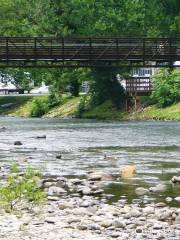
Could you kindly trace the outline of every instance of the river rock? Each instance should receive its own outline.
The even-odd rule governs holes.
[[[112,238],[117,238],[121,236],[121,233],[119,232],[111,232],[113,233],[109,233],[109,236]]]
[[[132,209],[130,213],[132,217],[140,217],[142,214],[139,210],[135,209]]]
[[[0,127],[0,132],[2,132],[8,129],[5,127]]]
[[[56,155],[56,159],[62,159],[62,155],[61,154],[57,154],[59,155]]]
[[[162,184],[158,184],[158,185],[154,187],[150,187],[149,190],[151,192],[162,192],[166,190],[166,185]]]
[[[100,226],[107,228],[111,226],[112,225],[112,221],[110,220],[103,220],[100,224],[102,225]]]
[[[84,181],[84,180],[77,178],[73,179],[69,179],[71,180],[69,182],[74,185],[83,185]]]
[[[59,187],[63,188],[66,187],[67,179],[63,177],[58,177],[60,178],[51,178],[43,179],[42,182],[43,187],[46,188],[53,186]]]
[[[60,187],[53,186],[49,188],[48,191],[48,195],[51,196],[60,196],[65,194],[68,192],[66,190]]]
[[[171,180],[172,183],[176,184],[180,184],[180,177],[174,176],[173,177]]]
[[[73,204],[72,204],[68,202],[63,201],[65,202],[60,202],[58,205],[60,210],[69,209],[73,209],[74,208]]]
[[[143,207],[143,212],[145,216],[147,215],[154,214],[154,207],[148,206],[144,208]]]
[[[125,222],[123,218],[118,218],[112,221],[112,226],[114,226],[116,228],[124,228],[126,226]]]
[[[93,206],[93,201],[90,201],[87,200],[83,201],[80,205],[80,207],[84,207],[87,208],[91,206]]]
[[[100,195],[104,193],[104,190],[103,189],[99,189],[95,191],[94,190],[93,195]]]
[[[162,208],[166,207],[166,204],[163,202],[158,202],[160,203],[156,203],[155,206],[157,208]]]
[[[143,229],[141,227],[137,227],[136,229],[136,233],[142,233],[143,231]]]
[[[42,135],[40,136],[36,136],[36,139],[46,139],[46,135]]]
[[[165,209],[161,210],[157,210],[156,209],[155,214],[158,220],[163,221],[168,219],[171,218],[172,214],[173,213],[169,210],[167,209],[163,210]]]
[[[55,202],[59,201],[59,197],[55,196],[49,196],[48,195],[47,200]]]
[[[149,190],[145,188],[141,187],[139,187],[135,189],[135,193],[140,196],[143,195],[145,195],[149,193]]]
[[[14,145],[19,146],[23,145],[21,141],[16,141],[15,140]]]
[[[92,224],[88,224],[87,227],[88,230],[94,230],[92,231],[96,230],[100,230],[101,228],[99,224],[94,223]]]
[[[166,202],[170,203],[168,202],[170,202],[174,199],[170,197],[166,197],[165,201],[166,199]]]
[[[174,200],[180,202],[180,197],[175,197]]]
[[[153,229],[158,230],[163,228],[163,227],[160,223],[156,223],[153,225]]]
[[[175,219],[175,224],[180,224],[180,215],[178,215]]]
[[[84,188],[79,188],[77,192],[83,195],[93,195],[93,191],[88,187],[82,187]]]
[[[46,217],[45,219],[45,223],[46,222],[50,224],[55,224],[57,220],[55,217]]]
[[[112,176],[109,172],[105,172],[97,171],[98,172],[93,172],[87,175],[88,180],[91,181],[112,181]]]

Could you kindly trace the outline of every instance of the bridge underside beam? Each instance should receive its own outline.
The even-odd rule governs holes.
[[[146,63],[142,62],[123,61],[115,62],[110,62],[100,61],[95,63],[85,62],[80,62],[70,61],[65,62],[61,61],[30,61],[26,60],[22,61],[23,60],[14,61],[8,60],[10,61],[0,61],[0,68],[8,68],[6,67],[13,68],[20,68],[18,67],[27,68],[78,68],[82,67],[83,68],[105,68],[103,67],[109,68],[126,67],[141,68],[146,67],[150,68],[169,67],[174,67],[172,62],[150,62]],[[180,68],[180,63],[179,65],[174,66]]]

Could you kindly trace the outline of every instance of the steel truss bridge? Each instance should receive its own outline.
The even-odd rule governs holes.
[[[123,66],[132,67],[173,67],[173,63],[176,61],[180,61],[180,38],[62,38],[40,37],[0,37],[0,67],[43,67],[47,68],[74,67],[119,67]]]

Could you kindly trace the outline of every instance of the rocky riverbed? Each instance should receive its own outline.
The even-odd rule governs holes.
[[[47,194],[47,202],[42,206],[37,206],[29,209],[23,205],[18,205],[16,211],[8,213],[1,209],[0,214],[0,240],[46,240],[68,240],[72,239],[83,240],[105,240],[116,239],[120,240],[143,239],[158,239],[179,240],[180,232],[180,209],[168,206],[165,202],[144,204],[143,206],[138,204],[127,204],[123,197],[113,204],[109,204],[109,200],[112,196],[104,193],[103,185],[111,180],[111,175],[107,173],[89,172],[87,178],[81,179],[76,178],[72,179],[68,179],[63,177],[39,179],[39,185]],[[143,195],[149,194],[152,189],[148,189],[136,188],[137,193]],[[156,190],[163,191],[163,186],[159,185]],[[179,184],[179,178],[175,177],[176,184]]]

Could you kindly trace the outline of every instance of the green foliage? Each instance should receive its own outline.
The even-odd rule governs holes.
[[[50,109],[63,103],[63,99],[62,96],[57,95],[57,94],[52,92],[48,97],[48,108]]]
[[[46,97],[41,98],[43,97],[38,98],[38,97],[34,99],[32,103],[31,114],[32,117],[40,117],[46,113],[47,113],[49,109],[48,100]]]
[[[93,72],[94,79],[91,83],[92,107],[93,106],[97,106],[110,99],[117,108],[123,108],[124,103],[124,99],[125,95],[123,87],[119,84],[116,76],[118,72],[118,69],[104,68],[100,68],[102,69],[95,69]]]
[[[111,102],[113,101],[107,100],[109,101],[106,101],[102,104],[98,106],[86,111],[82,113],[82,115],[84,118],[95,119],[101,119],[120,120],[125,119],[126,115],[126,113],[117,109],[115,105]]]
[[[78,118],[82,117],[82,114],[90,108],[89,104],[90,106],[90,100],[89,96],[85,95],[81,97],[79,105],[77,110],[76,117],[80,117]]]
[[[154,76],[153,81],[153,93],[152,97],[153,99],[156,103],[158,107],[166,107],[176,102],[180,101],[180,74],[178,70],[171,71],[166,69],[160,71]]]
[[[156,106],[155,105],[145,108],[143,112],[137,113],[133,113],[133,115],[128,116],[128,119],[139,120],[155,119],[156,120],[173,120],[180,121],[180,102],[178,103],[177,103],[165,108],[159,108]]]
[[[41,36],[64,37],[91,36],[104,37],[169,37],[180,37],[180,30],[179,0],[165,0],[161,1],[157,0],[103,0],[99,1],[85,0],[45,0],[0,0],[0,36]],[[24,69],[10,69],[1,71],[13,77],[17,86],[22,87],[29,90],[29,79],[34,80],[36,87],[42,81],[53,86],[53,93],[61,95],[67,86],[70,86],[71,92],[73,96],[78,96],[79,92],[79,86],[83,80],[89,80],[93,77],[91,93],[93,98],[93,106],[98,105],[110,98],[116,106],[120,107],[123,91],[112,78],[112,71],[105,77],[108,71],[104,68],[102,73],[96,70],[92,71],[88,69],[27,69],[28,75]],[[36,102],[32,115],[41,116],[47,109],[47,105],[40,102]],[[50,99],[50,105],[55,106],[58,101],[57,99]],[[117,71],[115,70],[113,73],[114,76]],[[122,69],[117,70],[122,73]]]
[[[8,177],[6,186],[4,186],[0,188],[0,203],[4,208],[9,210],[13,210],[15,206],[19,203],[25,202],[33,204],[39,204],[44,202],[46,197],[45,193],[41,190],[38,184],[40,180],[41,173],[37,170],[30,167],[27,168],[23,176],[19,176],[16,171],[19,171],[18,167],[14,162],[11,168],[11,176]]]

